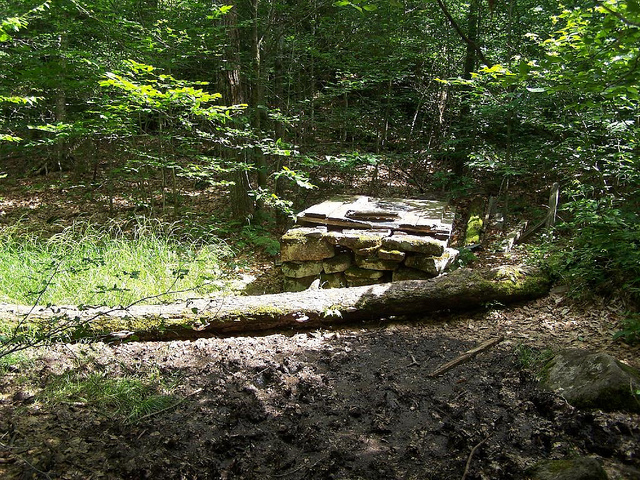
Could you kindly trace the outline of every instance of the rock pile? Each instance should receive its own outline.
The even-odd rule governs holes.
[[[321,287],[326,288],[348,287],[368,285],[393,281],[423,279],[435,277],[447,269],[457,257],[459,251],[447,247],[447,241],[426,236],[414,235],[386,228],[329,230],[327,226],[315,226],[290,229],[281,239],[281,251],[282,269],[285,279],[284,290],[289,291],[299,291],[307,289],[316,279],[320,279]]]

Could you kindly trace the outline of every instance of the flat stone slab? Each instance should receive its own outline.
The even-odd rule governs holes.
[[[344,272],[347,279],[351,281],[356,279],[361,280],[372,281],[376,281],[380,279],[384,276],[384,272],[375,270],[370,270],[352,266]]]
[[[414,235],[397,235],[397,234],[382,239],[382,248],[389,250],[397,250],[407,252],[412,252],[419,253],[431,256],[441,256],[444,252],[446,242],[435,239],[431,237],[427,237]]]
[[[429,235],[439,239],[448,241],[451,234],[455,213],[451,207],[445,202],[433,200],[389,198],[383,199],[365,196],[351,196],[344,195],[334,197],[324,202],[311,206],[297,215],[297,222],[304,225],[323,225],[359,229],[387,228],[394,232],[399,231],[424,235]]]

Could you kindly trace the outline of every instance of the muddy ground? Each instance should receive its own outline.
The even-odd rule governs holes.
[[[529,353],[549,348],[573,347],[605,350],[637,367],[638,348],[611,340],[621,313],[604,304],[580,308],[567,302],[561,295],[553,295],[528,304],[459,315],[442,314],[426,318],[387,320],[332,330],[273,333],[257,337],[213,338],[174,342],[61,345],[38,352],[39,359],[30,366],[16,366],[0,379],[0,478],[123,479],[489,479],[526,478],[525,469],[541,460],[586,454],[601,459],[612,479],[640,478],[640,416],[573,409],[558,395],[541,391],[530,371],[521,365]],[[94,370],[129,375],[154,370],[174,382],[175,405],[136,422],[112,416],[80,401],[52,404],[40,401],[39,389],[66,371]],[[504,334],[504,342],[440,377],[430,378],[429,372],[483,341]],[[23,380],[37,375],[36,385]]]

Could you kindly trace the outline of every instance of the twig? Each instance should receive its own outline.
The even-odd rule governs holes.
[[[416,360],[414,356],[415,355],[410,354],[411,360],[412,358],[412,363],[411,363],[406,367],[416,366],[420,366],[420,365]]]
[[[190,397],[195,395],[203,391],[201,387],[200,389],[194,391],[184,397],[174,404],[157,411],[147,414],[137,419],[136,422],[139,422],[150,417],[154,416],[159,414],[177,407],[184,402]]]
[[[470,360],[480,353],[503,341],[505,336],[501,336],[496,338],[489,340],[470,350],[464,353],[455,359],[441,366],[427,376],[431,377],[436,377],[463,363]]]
[[[478,448],[488,441],[492,434],[490,433],[487,437],[474,446],[471,451],[467,460],[464,472],[462,477],[461,480],[465,480],[469,472],[471,462],[474,455]]]

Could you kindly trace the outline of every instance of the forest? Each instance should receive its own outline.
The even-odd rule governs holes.
[[[640,373],[640,169],[640,1],[634,0],[243,0],[0,0],[0,475],[4,478],[463,478],[555,478],[540,461],[563,461],[596,475],[570,478],[640,478]],[[302,210],[339,195],[442,201],[455,211],[451,243],[458,251],[452,273],[412,284],[396,307],[390,299],[355,312],[345,298],[311,291],[284,297],[279,241]],[[559,351],[568,348],[609,353],[636,376],[627,381],[632,412],[584,409],[538,386]],[[523,277],[543,292],[504,294],[504,283]],[[456,279],[470,287],[449,303],[439,297]],[[264,322],[289,302],[289,321]],[[438,375],[436,367],[461,355],[464,363]],[[498,282],[474,291],[470,285],[490,278]]]

